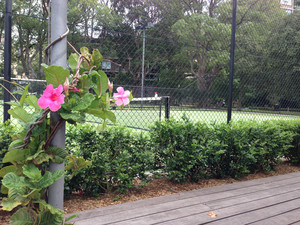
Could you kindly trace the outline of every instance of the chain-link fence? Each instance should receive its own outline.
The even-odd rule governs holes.
[[[230,69],[230,49],[232,14],[232,1],[220,0],[172,0],[99,1],[68,0],[69,8],[68,20],[70,32],[67,39],[78,49],[83,46],[99,49],[103,56],[102,70],[106,72],[114,87],[121,86],[132,91],[135,100],[128,109],[122,110],[113,107],[119,124],[132,127],[147,129],[154,121],[172,117],[179,120],[184,114],[194,121],[217,122],[226,122],[227,118],[229,73]],[[239,0],[237,7],[235,66],[233,85],[232,120],[252,119],[256,120],[277,119],[296,119],[300,114],[300,39],[299,35],[300,23],[299,1],[259,0]],[[13,19],[13,76],[18,78],[43,80],[44,76],[40,64],[45,61],[43,50],[47,44],[48,29],[46,16],[39,1],[14,2]],[[40,82],[32,82],[30,92],[40,94],[44,87]],[[87,120],[101,123],[100,119],[91,118]],[[0,41],[3,50],[3,37]],[[68,48],[69,53],[73,52],[72,48]],[[2,37],[3,27],[1,29],[0,37]]]

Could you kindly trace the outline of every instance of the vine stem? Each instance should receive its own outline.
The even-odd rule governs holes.
[[[48,107],[43,113],[39,120],[38,121],[31,124],[25,138],[24,139],[24,144],[20,146],[18,146],[12,149],[9,150],[11,151],[15,149],[18,149],[26,147],[29,144],[32,130],[36,127],[34,126],[36,126],[42,123],[47,115],[50,111],[50,110]]]
[[[47,149],[49,146],[55,135],[61,127],[65,124],[65,120],[61,118],[60,118],[58,122],[55,125],[53,129],[51,129],[51,132],[43,147],[43,149]]]

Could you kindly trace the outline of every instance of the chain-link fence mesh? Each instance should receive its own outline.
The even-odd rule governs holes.
[[[130,108],[123,110],[113,107],[119,124],[127,126],[146,129],[157,120],[162,120],[169,116],[179,120],[184,114],[192,120],[210,122],[226,122],[227,118],[229,73],[230,69],[230,50],[232,11],[232,1],[220,0],[144,0],[121,1],[117,0],[97,1],[74,0],[68,1],[69,7],[68,19],[70,32],[67,39],[78,49],[85,45],[91,50],[97,47],[104,57],[102,68],[114,84],[114,88],[121,86],[131,91],[135,99],[131,104]],[[297,9],[300,1],[258,0],[239,0],[237,7],[235,70],[233,84],[233,120],[252,119],[256,120],[277,119],[296,119],[300,114],[300,61],[300,13]],[[13,19],[13,44],[12,48],[13,58],[13,76],[18,78],[43,80],[44,76],[40,64],[45,61],[43,50],[47,44],[48,31],[46,14],[42,9],[40,1],[27,0],[14,2]],[[44,87],[40,82],[31,82],[31,93],[41,94]],[[3,50],[3,25],[0,25],[0,49]],[[101,120],[90,117],[87,121],[100,122]],[[27,81],[18,80],[20,84],[26,84]],[[73,52],[72,48],[68,48],[69,53]],[[5,3],[0,3],[1,10]],[[2,12],[0,19],[5,18]],[[3,56],[0,61],[3,67]]]

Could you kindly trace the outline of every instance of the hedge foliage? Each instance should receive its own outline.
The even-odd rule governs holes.
[[[294,162],[299,162],[300,157],[299,150],[300,121],[266,121],[262,122],[250,121],[241,121],[229,124],[216,124],[194,123],[185,118],[183,121],[169,121],[157,122],[150,132],[151,139],[155,145],[155,165],[162,168],[169,178],[178,182],[197,181],[203,178],[220,178],[229,176],[237,178],[249,173],[264,170],[268,171],[274,169],[282,157],[286,157]]]
[[[153,163],[154,155],[150,143],[149,137],[142,134],[137,134],[133,133],[128,129],[116,127],[109,128],[103,132],[98,132],[90,126],[82,126],[79,128],[72,128],[68,130],[66,138],[66,148],[74,154],[92,162],[92,165],[86,168],[81,169],[71,180],[66,179],[66,189],[69,191],[80,191],[87,195],[91,195],[98,196],[100,193],[109,192],[115,189],[123,193],[133,186],[133,181],[138,177],[143,183],[147,182],[148,177],[146,173],[151,171]]]
[[[8,150],[8,148],[10,144],[12,141],[12,136],[14,132],[14,130],[13,126],[9,125],[9,122],[5,122],[0,124],[0,169],[4,167],[5,166],[2,162],[4,156]],[[1,188],[1,183],[2,177],[0,173],[0,175],[0,186]],[[0,191],[0,196],[2,196],[2,194]]]

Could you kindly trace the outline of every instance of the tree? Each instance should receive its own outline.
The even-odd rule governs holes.
[[[226,66],[229,60],[230,26],[226,24],[222,23],[206,14],[193,14],[180,20],[173,26],[173,30],[177,35],[179,39],[179,42],[183,44],[181,52],[183,60],[188,60],[190,65],[190,71],[197,79],[197,83],[198,89],[205,92],[209,91],[216,77],[219,76],[222,71]],[[205,105],[209,105],[208,99],[206,99],[201,101]]]
[[[46,43],[45,43],[47,35],[47,25],[46,16],[42,10],[41,2],[36,0],[27,0],[23,1],[19,0],[15,0],[13,5],[13,9],[15,16],[13,19],[13,25],[17,32],[17,36],[14,37],[13,42],[13,57],[19,64],[19,60],[22,65],[22,69],[19,70],[20,74],[25,73],[25,77],[36,78],[41,79],[41,69],[40,65],[43,60],[43,49]],[[26,7],[30,4],[30,8]]]
[[[238,1],[237,12],[236,43],[235,66],[235,72],[234,77],[237,90],[237,94],[235,97],[239,108],[242,108],[243,104],[251,104],[263,106],[269,103],[266,98],[270,83],[271,78],[267,76],[268,70],[265,66],[263,58],[267,56],[268,51],[266,47],[268,42],[268,38],[272,35],[271,27],[276,27],[281,18],[285,17],[286,13],[280,7],[279,1],[275,0],[243,0]],[[231,18],[232,10],[229,2],[221,4],[218,10],[219,14],[219,20],[225,23],[231,23]]]
[[[300,14],[299,12],[293,13],[284,17],[278,25],[272,29],[272,34],[267,41],[268,45],[268,55],[269,76],[272,78],[270,83],[272,88],[269,92],[268,97],[273,104],[279,104],[283,107],[298,108],[300,107],[300,96],[299,92],[300,86],[300,65],[299,61],[300,55],[300,38],[299,34],[300,26]]]

